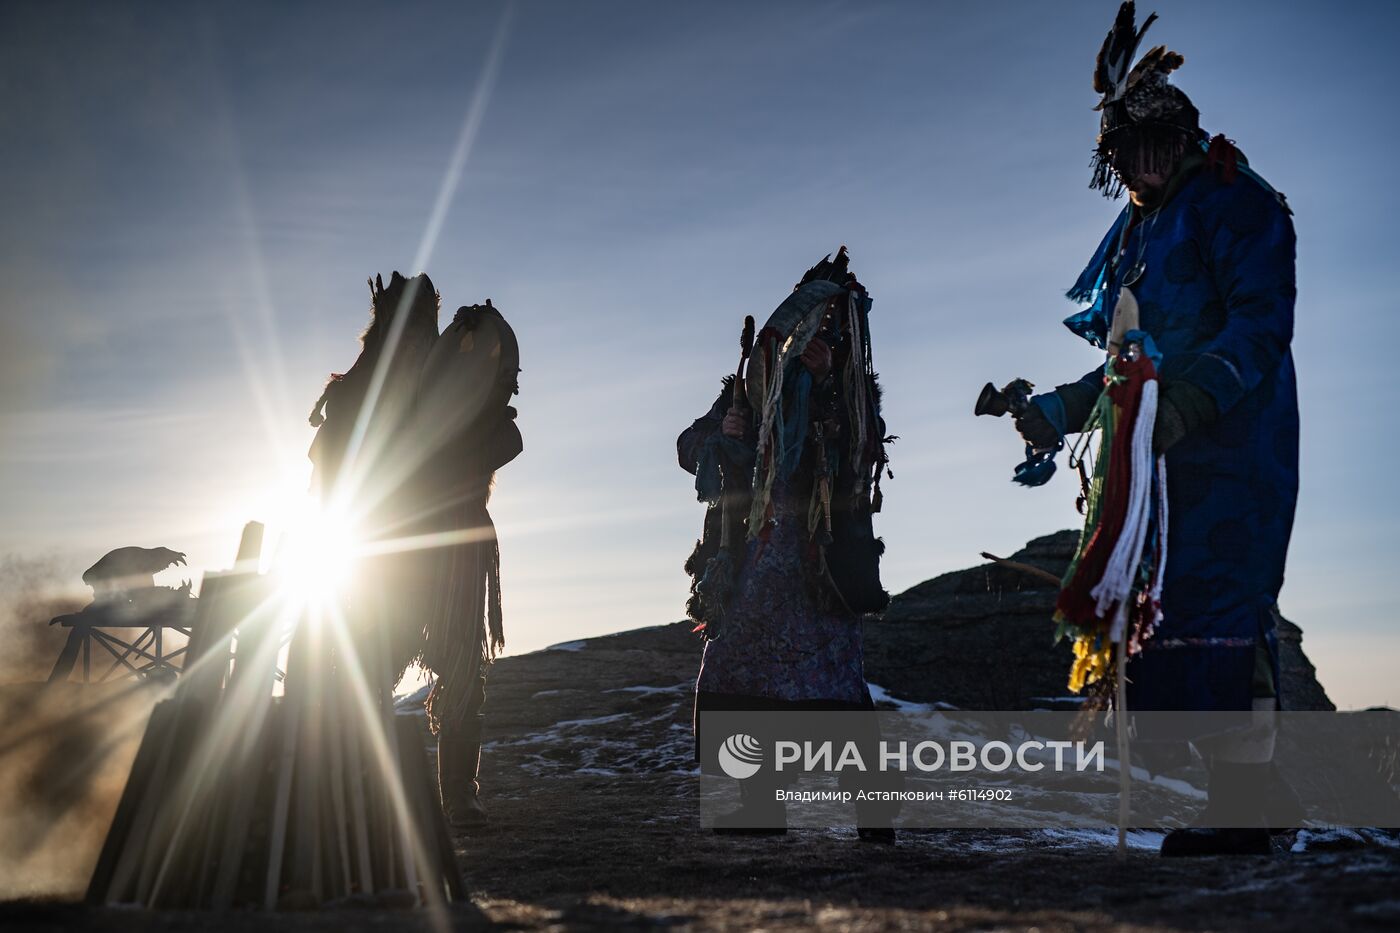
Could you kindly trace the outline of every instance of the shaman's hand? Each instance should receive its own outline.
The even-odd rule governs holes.
[[[1159,404],[1154,426],[1153,447],[1156,454],[1163,454],[1181,440],[1201,427],[1214,423],[1219,417],[1217,406],[1209,394],[1192,383],[1177,380],[1161,382]]]
[[[830,346],[820,338],[814,338],[808,344],[800,356],[801,361],[812,375],[814,382],[820,382],[829,374],[832,368],[832,351]]]
[[[1025,442],[1032,447],[1039,450],[1055,447],[1060,440],[1060,435],[1037,404],[1029,404],[1021,414],[1015,417],[1015,427]]]
[[[745,437],[748,432],[749,419],[747,413],[739,408],[731,407],[727,412],[721,424],[721,433],[727,437],[741,439]]]

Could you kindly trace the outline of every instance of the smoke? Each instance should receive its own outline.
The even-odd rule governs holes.
[[[85,586],[64,581],[77,579],[77,572],[56,557],[24,558],[11,555],[0,558],[0,745],[0,898],[78,895],[85,888],[118,801],[149,711],[161,692],[158,687],[126,681],[109,685],[45,684],[70,630],[48,624],[53,617],[79,610],[89,601]]]
[[[54,617],[79,610],[91,600],[89,590],[78,582],[80,570],[76,570],[57,557],[22,557],[11,554],[0,558],[0,643],[5,647],[0,653],[0,684],[24,680],[43,680],[47,678],[66,640],[69,629],[48,624]]]
[[[119,685],[41,684],[0,685],[0,898],[80,895],[85,889],[117,805],[150,710],[162,692],[158,686],[128,682]]]

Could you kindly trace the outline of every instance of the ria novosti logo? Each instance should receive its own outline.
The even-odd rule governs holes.
[[[737,733],[727,738],[718,751],[718,760],[723,771],[732,778],[743,779],[751,777],[760,770],[763,760],[763,749],[758,740],[748,734]]]

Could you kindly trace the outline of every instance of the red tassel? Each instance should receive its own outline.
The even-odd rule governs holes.
[[[1214,169],[1218,168],[1221,180],[1227,184],[1232,184],[1237,177],[1238,157],[1238,151],[1233,142],[1219,133],[1211,139],[1207,153],[1207,166]]]
[[[1106,621],[1099,618],[1095,598],[1089,593],[1102,577],[1125,520],[1131,476],[1130,470],[1132,436],[1138,413],[1144,383],[1156,375],[1151,359],[1144,356],[1135,361],[1119,361],[1116,365],[1117,373],[1127,378],[1107,389],[1116,414],[1098,524],[1081,556],[1073,578],[1062,590],[1057,599],[1057,611],[1066,621],[1084,628],[1103,625]]]

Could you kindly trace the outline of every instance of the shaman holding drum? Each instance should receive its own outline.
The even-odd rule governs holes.
[[[382,648],[381,667],[392,685],[415,660],[437,678],[426,704],[428,721],[438,740],[439,783],[444,811],[456,829],[470,829],[486,823],[478,782],[485,681],[488,665],[503,645],[498,539],[487,506],[496,471],[523,450],[510,397],[518,391],[519,353],[513,331],[491,303],[461,307],[439,336],[437,329],[439,298],[426,274],[406,280],[396,272],[386,288],[378,278],[372,284],[373,314],[360,357],[348,373],[332,377],[311,418],[319,430],[309,455],[316,465],[315,485],[323,501],[352,505],[364,538],[387,544],[363,569],[351,616],[378,635],[361,641]]]

